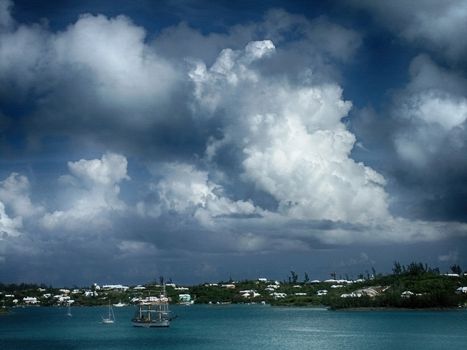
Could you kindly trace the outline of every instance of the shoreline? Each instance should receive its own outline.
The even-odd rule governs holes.
[[[265,304],[268,306],[275,308],[294,308],[313,309],[317,309],[335,312],[372,312],[385,311],[396,312],[400,311],[415,312],[421,312],[425,311],[429,312],[466,311],[467,307],[454,307],[448,308],[440,307],[418,308],[408,308],[386,307],[358,307],[340,308],[336,309],[323,305],[283,305]],[[266,306],[262,304],[235,303],[223,304],[215,304],[198,303],[189,306]],[[53,305],[49,306],[31,305],[29,306],[16,306],[12,308],[13,309],[19,308],[23,309],[32,308],[65,308],[62,306]],[[76,305],[72,308],[96,308],[105,307],[108,305]],[[10,313],[11,309],[0,309],[0,315],[6,315]],[[171,306],[185,306],[181,304],[171,304]],[[133,307],[136,305],[128,305],[123,308]]]
[[[467,309],[464,307],[454,307],[448,308],[440,307],[418,308],[408,308],[386,307],[353,307],[351,308],[343,308],[335,309],[329,308],[329,311],[342,312],[360,312],[383,311],[393,311],[391,312],[404,311],[416,312],[425,311],[435,311],[439,312],[452,311],[464,311]]]

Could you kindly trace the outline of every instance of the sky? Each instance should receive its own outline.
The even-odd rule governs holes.
[[[0,282],[33,282],[63,286],[114,283],[139,284],[165,277],[182,284],[263,277],[284,280],[293,270],[302,278],[305,272],[313,279],[329,278],[331,273],[351,279],[370,272],[390,273],[394,262],[422,261],[447,272],[454,263],[467,269],[467,45],[467,2],[459,0],[381,1],[362,0],[298,1],[106,1],[51,1],[0,0]]]

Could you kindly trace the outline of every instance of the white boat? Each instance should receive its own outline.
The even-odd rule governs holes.
[[[108,317],[106,317],[102,316],[102,323],[105,324],[113,324],[115,321],[115,317],[112,306],[111,305],[109,301]]]
[[[123,307],[128,305],[124,303],[123,304],[120,300],[120,302],[116,304],[113,304],[114,307]]]
[[[140,301],[139,305],[134,317],[132,320],[133,326],[138,327],[143,327],[147,328],[152,327],[169,327],[171,319],[170,315],[168,299],[165,292],[165,284],[159,297],[149,297],[145,299]]]
[[[72,317],[71,308],[71,303],[67,303],[67,312],[66,316],[71,317]]]

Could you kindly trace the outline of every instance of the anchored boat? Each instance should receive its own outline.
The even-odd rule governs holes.
[[[169,327],[171,319],[170,315],[169,304],[164,285],[161,293],[159,297],[148,297],[140,301],[138,308],[132,321],[134,327]]]
[[[106,317],[102,316],[102,323],[105,324],[113,324],[115,321],[115,316],[111,305],[109,301],[108,310],[108,317]]]

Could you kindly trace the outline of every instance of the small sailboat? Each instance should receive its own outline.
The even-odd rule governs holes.
[[[109,301],[108,316],[109,317],[106,317],[102,316],[102,323],[105,324],[113,324],[115,321],[115,317],[112,306],[111,305]]]
[[[71,308],[71,303],[67,303],[67,312],[66,316],[71,317],[72,317]]]

